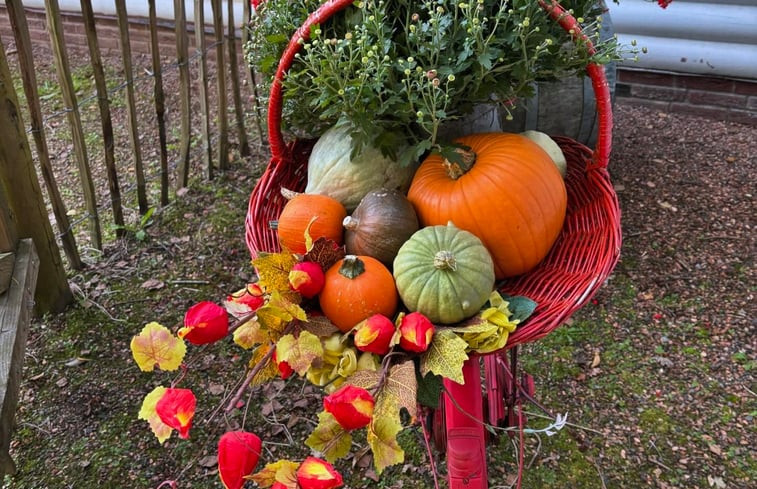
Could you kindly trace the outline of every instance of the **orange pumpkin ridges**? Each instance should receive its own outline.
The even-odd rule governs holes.
[[[462,137],[455,141],[469,147],[476,155],[475,164],[456,180],[448,175],[442,157],[437,154],[430,155],[416,172],[407,197],[415,207],[421,226],[442,225],[451,221],[459,228],[471,232],[481,239],[493,257],[497,279],[515,276],[531,270],[545,257],[561,230],[566,210],[567,196],[563,180],[550,158],[537,144],[520,135],[504,133],[488,133]]]
[[[343,239],[343,229],[342,222],[347,214],[346,210],[340,202],[328,196],[315,194],[298,194],[286,203],[278,219],[277,232],[281,246],[295,253],[303,254],[307,252],[306,248],[305,233],[309,226],[309,234],[313,241],[321,237],[329,238],[341,246]]]
[[[379,260],[368,256],[348,255],[332,266],[325,274],[325,284],[319,296],[320,307],[324,315],[343,332],[347,332],[361,321],[375,314],[381,314],[392,318],[398,306],[398,295],[392,274]]]

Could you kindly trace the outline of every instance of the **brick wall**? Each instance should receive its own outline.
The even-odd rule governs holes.
[[[87,41],[82,18],[80,14],[62,12],[61,17],[67,49],[87,51]],[[117,22],[114,17],[96,15],[99,48],[104,55],[119,53],[118,40],[120,36]],[[132,53],[136,55],[150,53],[150,32],[147,18],[131,18],[129,32]],[[48,46],[50,41],[49,35],[46,28],[46,20],[44,10],[38,9],[26,9],[26,16],[31,38],[35,44]],[[164,20],[158,20],[158,36],[161,56],[176,57],[174,27],[172,23]],[[0,4],[0,35],[6,48],[13,42],[13,33],[5,6]],[[190,57],[193,53],[195,43],[193,23],[188,23]],[[206,41],[209,47],[215,40],[215,33],[206,31]],[[213,48],[208,52],[208,57],[212,60],[215,55]],[[241,44],[238,39],[237,52],[241,53]]]
[[[721,120],[757,125],[757,81],[750,81],[711,77],[627,70],[620,69],[618,73],[616,96],[629,101],[672,112],[696,114]]]

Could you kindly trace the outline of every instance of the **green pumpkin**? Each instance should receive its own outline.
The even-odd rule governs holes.
[[[393,273],[398,291],[403,302],[410,310],[422,313],[435,323],[450,324],[459,322],[476,314],[487,301],[493,289],[495,279],[493,262],[491,256],[478,237],[469,232],[459,229],[451,223],[446,226],[430,226],[417,231],[401,247],[393,263]]]

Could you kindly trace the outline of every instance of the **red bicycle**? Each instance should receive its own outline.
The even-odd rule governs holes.
[[[602,67],[593,63],[587,67],[596,99],[599,129],[594,151],[567,137],[554,137],[568,161],[566,180],[568,209],[561,234],[548,255],[534,271],[497,284],[504,294],[526,296],[539,304],[532,316],[512,333],[503,349],[489,355],[469,359],[464,366],[464,385],[446,381],[439,409],[434,413],[433,436],[436,446],[446,453],[449,489],[487,489],[487,481],[485,424],[519,427],[522,437],[524,421],[522,406],[525,401],[532,401],[534,386],[532,377],[518,374],[517,346],[540,339],[562,324],[591,298],[613,270],[618,260],[621,244],[620,215],[618,201],[607,170],[611,148],[612,115],[609,85]],[[285,142],[281,130],[282,98],[282,81],[313,25],[320,23],[351,4],[353,0],[330,0],[312,13],[291,39],[282,57],[271,88],[268,116],[268,134],[272,156],[266,169],[251,194],[246,222],[246,241],[253,257],[260,251],[275,251],[279,248],[276,232],[269,227],[269,222],[277,219],[285,203],[280,191],[282,187],[299,191],[305,188],[308,156],[313,142],[300,140]],[[539,0],[539,4],[574,39],[594,49],[574,18],[553,1]],[[524,467],[521,449],[519,467]]]

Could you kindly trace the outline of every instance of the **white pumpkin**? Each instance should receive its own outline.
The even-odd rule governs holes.
[[[342,203],[349,213],[353,211],[365,195],[372,191],[380,188],[393,189],[406,193],[417,166],[402,167],[394,161],[383,156],[376,148],[365,147],[355,160],[350,160],[351,140],[347,126],[334,126],[326,131],[317,141],[308,160],[308,175],[305,193],[328,195]]]
[[[565,177],[567,169],[567,161],[561,149],[555,141],[549,136],[543,132],[532,130],[528,130],[520,134],[523,135],[536,143],[548,154],[555,164],[563,177]]]

